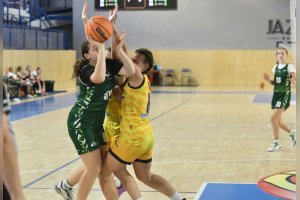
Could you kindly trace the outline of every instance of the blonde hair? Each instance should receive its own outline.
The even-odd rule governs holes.
[[[283,47],[279,47],[277,50],[276,55],[277,55],[279,50],[285,50],[285,51],[288,56],[288,52],[287,48]]]

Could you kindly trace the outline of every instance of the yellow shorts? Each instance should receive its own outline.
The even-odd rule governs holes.
[[[153,129],[149,122],[144,122],[133,125],[126,123],[121,123],[120,128],[120,134],[113,138],[111,145],[111,149],[109,151],[114,157],[116,159],[120,162],[124,164],[130,164],[133,162],[141,162],[148,163],[152,161],[152,151],[154,144]]]
[[[106,143],[105,148],[107,152],[111,146],[111,142],[115,136],[116,137],[120,132],[120,121],[111,117],[106,116],[103,124],[104,132],[104,142]]]

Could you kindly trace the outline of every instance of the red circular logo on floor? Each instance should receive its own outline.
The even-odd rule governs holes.
[[[296,171],[289,171],[285,172],[279,173],[265,177],[259,180],[258,183],[259,188],[266,192],[275,196],[287,199],[294,200],[296,199]]]

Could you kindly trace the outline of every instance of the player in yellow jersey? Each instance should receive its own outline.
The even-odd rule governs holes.
[[[108,151],[111,146],[111,144],[112,138],[118,134],[119,134],[120,130],[120,126],[121,116],[120,118],[121,102],[122,98],[121,93],[121,88],[118,86],[116,86],[113,90],[112,94],[111,94],[109,102],[107,106],[105,119],[103,125],[105,134],[106,150]]]
[[[102,156],[105,157],[111,145],[112,138],[117,137],[120,132],[120,125],[121,117],[120,113],[121,109],[122,93],[121,88],[126,80],[126,76],[116,76],[116,81],[117,85],[114,89],[110,97],[107,107],[106,111],[106,115],[103,126],[104,127],[106,147],[106,154]],[[141,194],[136,183],[133,178],[125,167],[115,172],[114,172],[115,178],[114,176],[115,185],[117,186],[118,196],[119,196],[125,191],[124,186],[132,199],[141,199]],[[108,56],[122,61],[122,59],[116,52],[117,44],[120,40],[116,25],[116,19],[117,15],[116,14],[112,20],[113,30],[112,45]],[[127,55],[127,48],[125,43],[123,43],[122,48]],[[115,9],[119,9],[116,6]],[[131,58],[126,57],[129,59]]]
[[[162,177],[151,172],[152,152],[154,144],[153,128],[151,126],[149,117],[151,92],[150,83],[146,74],[152,69],[154,60],[151,52],[146,49],[137,49],[132,58],[133,63],[126,63],[132,67],[132,74],[127,74],[128,78],[123,88],[121,111],[121,117],[120,132],[113,140],[102,169],[101,176],[101,184],[102,190],[106,198],[113,200],[118,199],[117,191],[106,181],[112,173],[126,167],[127,164],[132,164],[136,175],[138,179],[148,186],[161,192],[173,200],[180,200],[184,199],[180,195],[170,183]],[[126,53],[121,48],[125,38],[121,36],[122,40],[120,42],[116,51],[121,57],[125,57]]]

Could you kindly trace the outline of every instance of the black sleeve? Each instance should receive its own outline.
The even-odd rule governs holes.
[[[91,75],[94,71],[94,67],[90,66],[91,65],[87,65],[83,67],[80,71],[80,80],[85,84],[89,86],[95,85],[94,84],[90,79]]]
[[[120,70],[123,66],[123,63],[115,59],[106,59],[106,69],[109,74],[113,76],[115,75],[119,75],[118,74]]]

